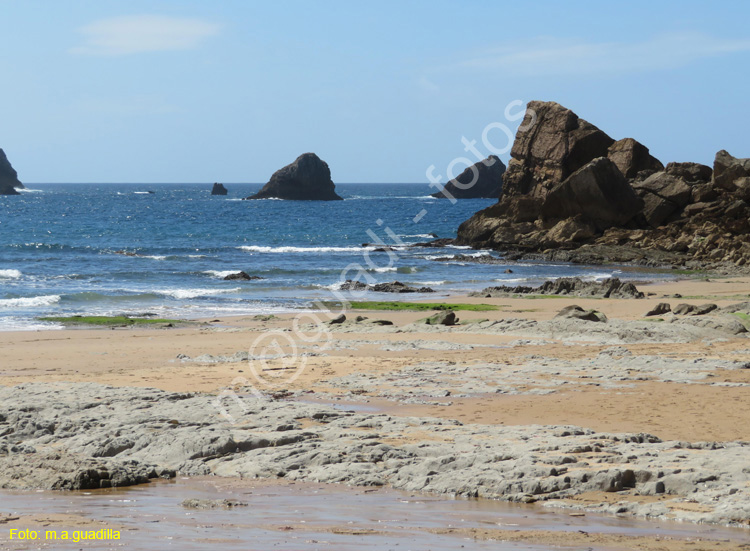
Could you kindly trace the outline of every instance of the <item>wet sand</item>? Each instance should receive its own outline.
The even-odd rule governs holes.
[[[120,489],[83,492],[4,492],[2,510],[19,519],[0,526],[0,548],[9,550],[38,548],[153,549],[172,548],[188,550],[219,549],[283,549],[293,551],[325,549],[399,549],[450,551],[460,548],[473,551],[526,549],[543,551],[561,548],[614,549],[672,550],[677,549],[741,549],[750,544],[750,535],[746,530],[665,522],[650,522],[599,515],[556,511],[479,499],[450,499],[385,489],[348,488],[344,486],[209,478],[179,479],[171,481]],[[7,539],[9,527],[59,531],[76,527],[94,530],[109,527],[120,531],[120,540],[107,543],[69,543],[40,541],[34,546]],[[213,500],[231,499],[247,505],[201,510],[187,508],[180,504],[189,499]]]

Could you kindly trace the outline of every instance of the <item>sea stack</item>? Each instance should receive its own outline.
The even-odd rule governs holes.
[[[665,167],[644,145],[629,137],[616,141],[598,128],[557,103],[532,101],[516,136],[507,170],[503,176],[503,189],[499,202],[477,213],[459,226],[455,244],[510,252],[522,259],[527,253],[549,259],[596,263],[636,262],[679,265],[695,261],[705,265],[750,266],[750,158],[735,158],[724,150],[717,152],[713,168],[693,162],[671,162]]]
[[[1,148],[0,151],[0,195],[18,195],[17,189],[23,189],[24,187],[17,177],[17,173],[9,162],[5,153]]]
[[[441,198],[469,199],[480,198],[490,198],[499,199],[502,190],[503,176],[507,167],[497,156],[491,155],[486,159],[466,168],[461,174],[446,184],[442,190],[432,194],[432,197]]]
[[[222,183],[214,183],[212,188],[211,195],[221,195],[219,196],[227,195],[228,191]]]
[[[289,200],[315,200],[320,201],[343,200],[335,191],[335,186],[331,179],[330,170],[327,163],[323,161],[314,153],[306,153],[301,155],[292,163],[275,172],[268,183],[257,193],[244,199],[262,199],[275,198]]]

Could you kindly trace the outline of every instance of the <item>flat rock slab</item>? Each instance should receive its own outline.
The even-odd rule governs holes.
[[[110,475],[109,485],[143,482],[152,474],[176,472],[188,476],[213,474],[228,477],[277,477],[316,482],[338,482],[363,486],[389,485],[402,490],[487,497],[522,502],[557,500],[592,491],[635,491],[642,495],[666,495],[666,500],[628,505],[625,510],[634,514],[715,523],[747,523],[750,519],[750,475],[747,468],[750,442],[712,443],[665,442],[649,434],[608,434],[571,426],[511,426],[469,425],[432,418],[397,418],[387,415],[344,412],[324,405],[271,401],[232,395],[219,402],[215,396],[175,393],[146,388],[112,387],[91,383],[35,383],[0,389],[0,488],[76,488],[76,480],[94,480],[90,466],[99,461],[98,472],[133,472],[136,477],[119,479]],[[687,509],[678,507],[687,499],[698,506]],[[222,407],[232,420],[219,414]]]

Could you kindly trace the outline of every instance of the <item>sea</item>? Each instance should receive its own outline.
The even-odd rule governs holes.
[[[190,319],[218,316],[285,313],[308,309],[317,301],[337,300],[343,294],[337,289],[345,279],[358,279],[369,283],[395,281],[434,289],[434,293],[403,294],[367,293],[366,300],[435,300],[495,285],[536,284],[548,279],[565,276],[601,279],[608,277],[641,278],[645,275],[618,268],[554,263],[505,262],[490,265],[435,260],[458,255],[492,255],[502,259],[502,253],[453,246],[438,248],[412,246],[439,237],[455,237],[459,224],[496,200],[484,199],[450,201],[429,196],[434,190],[425,184],[338,184],[336,190],[345,200],[332,202],[268,200],[242,201],[261,188],[261,184],[227,184],[228,196],[211,196],[211,184],[35,184],[18,196],[0,196],[0,330],[49,330],[62,328],[59,323],[40,321],[39,317],[77,315],[154,315],[165,318]],[[263,279],[225,281],[224,276],[241,271]],[[394,250],[376,251],[389,246]]]

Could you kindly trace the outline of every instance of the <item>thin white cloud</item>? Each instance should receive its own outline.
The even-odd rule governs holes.
[[[430,93],[435,93],[440,91],[440,87],[436,84],[430,80],[424,77],[422,77],[417,80],[417,85],[424,91]]]
[[[150,52],[186,50],[195,48],[205,39],[219,33],[220,25],[195,18],[186,18],[151,15],[135,15],[115,17],[96,21],[78,30],[84,37],[84,43],[69,50],[72,54],[111,56],[126,55]]]
[[[462,68],[503,71],[507,74],[523,76],[547,76],[601,74],[618,74],[678,68],[699,60],[733,53],[750,51],[750,39],[729,39],[713,37],[704,33],[692,32],[666,34],[644,41],[635,43],[609,42],[596,43],[546,37],[540,37],[520,44],[516,43],[487,51],[459,63]]]

